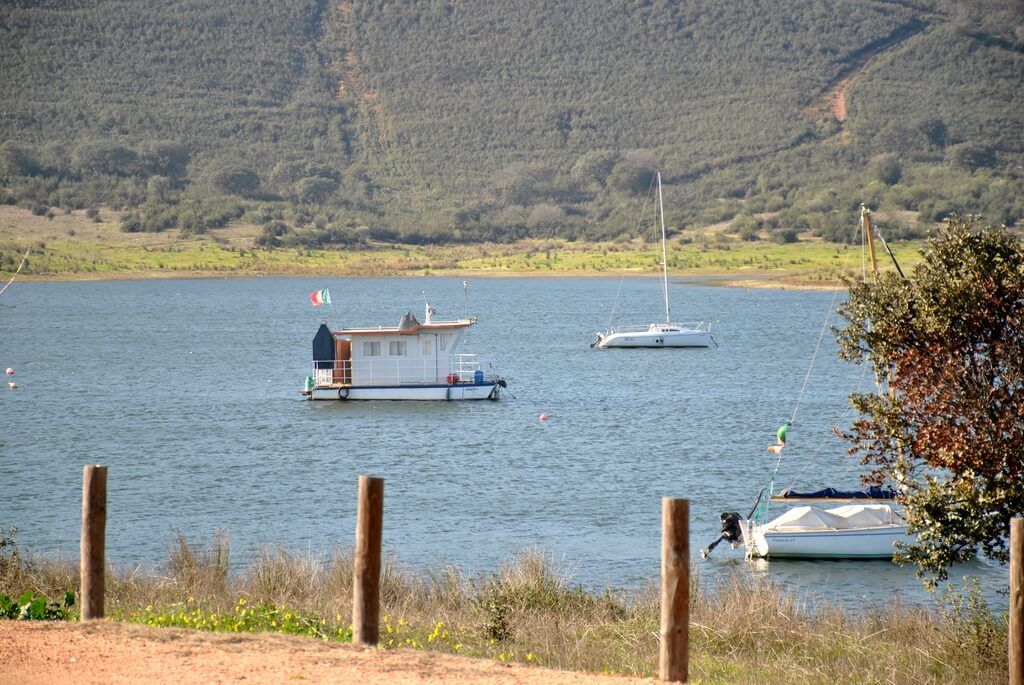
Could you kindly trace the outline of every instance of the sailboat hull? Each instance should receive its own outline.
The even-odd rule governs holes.
[[[685,347],[704,348],[709,347],[712,341],[710,331],[694,329],[665,332],[655,331],[625,332],[616,332],[601,336],[597,344],[598,348],[674,348]]]

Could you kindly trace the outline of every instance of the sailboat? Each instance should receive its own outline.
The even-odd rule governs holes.
[[[866,490],[842,491],[830,488],[803,494],[787,489],[775,495],[774,487],[791,422],[786,422],[777,430],[777,443],[767,449],[778,456],[769,481],[756,497],[753,507],[746,517],[737,512],[723,512],[720,517],[722,528],[720,536],[700,553],[705,558],[721,541],[729,541],[733,547],[744,547],[748,558],[877,559],[892,559],[898,543],[912,543],[914,538],[908,531],[907,522],[894,504],[898,494],[894,489],[874,486]],[[878,277],[869,211],[861,205],[861,232],[866,237],[873,273]],[[772,518],[770,512],[772,502],[791,507]],[[901,274],[892,252],[882,238],[883,244]],[[807,377],[813,367],[813,359]]]
[[[606,348],[631,348],[688,347],[708,347],[713,340],[710,330],[710,325],[704,322],[672,323],[668,292],[667,269],[667,248],[660,172],[656,172],[658,203],[658,211],[660,219],[662,250],[662,285],[665,310],[665,322],[658,322],[642,325],[610,327],[603,332],[598,332],[597,337],[591,347]]]

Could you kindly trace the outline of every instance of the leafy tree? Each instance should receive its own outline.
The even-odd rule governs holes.
[[[550,204],[542,203],[535,206],[531,209],[527,218],[527,226],[531,228],[548,229],[553,229],[565,223],[565,212],[559,207]]]
[[[830,212],[822,217],[821,226],[816,232],[820,236],[831,242],[851,244],[857,241],[858,237],[857,228],[857,218],[853,211],[844,209]]]
[[[995,156],[993,150],[985,145],[967,142],[952,146],[948,148],[945,157],[946,161],[953,166],[965,169],[973,173],[980,168],[993,166],[995,162]]]
[[[769,238],[772,242],[783,244],[793,243],[798,241],[798,230],[791,228],[781,228],[770,231]]]
[[[28,148],[11,141],[7,141],[0,145],[0,176],[27,176],[39,173],[39,164]]]
[[[873,482],[893,481],[899,485],[910,527],[917,535],[915,543],[902,548],[896,560],[915,563],[921,576],[934,575],[928,582],[945,579],[950,565],[970,559],[980,547],[988,557],[1007,561],[1006,536],[1010,517],[1024,513],[1024,343],[1024,247],[1003,228],[979,227],[974,219],[962,220],[954,216],[930,242],[909,280],[885,273],[876,284],[850,283],[850,299],[839,311],[849,325],[837,333],[842,358],[858,363],[870,360],[881,380],[888,377],[890,393],[854,394],[850,399],[861,415],[846,436],[872,469],[867,479]]]
[[[745,241],[754,241],[758,240],[761,227],[761,222],[753,216],[745,212],[736,215],[733,220],[731,228],[738,233],[740,238]]]
[[[153,202],[168,203],[173,192],[173,188],[169,179],[164,176],[156,175],[149,178],[146,192],[148,201]]]
[[[352,200],[359,203],[367,203],[371,202],[373,198],[374,186],[366,168],[362,163],[355,163],[346,168],[343,175],[343,185],[346,191],[347,196]]]
[[[245,197],[253,197],[259,189],[260,183],[260,178],[255,171],[236,162],[217,160],[207,168],[207,174],[211,185],[217,190],[224,193]]]
[[[259,236],[255,239],[255,243],[264,247],[271,248],[276,247],[281,245],[281,237],[286,235],[289,231],[288,225],[280,221],[273,221],[264,226]]]
[[[122,176],[130,176],[136,174],[138,170],[138,154],[130,148],[110,141],[100,140],[86,142],[77,146],[72,156],[72,163],[81,174],[100,174]]]
[[[140,218],[137,213],[132,212],[125,215],[122,219],[120,230],[127,233],[134,233],[142,231],[142,223]]]
[[[599,150],[588,152],[580,156],[572,167],[570,174],[571,180],[583,189],[603,185],[605,181],[615,164],[618,154],[609,150]]]
[[[889,186],[896,184],[900,181],[902,174],[902,168],[898,156],[891,154],[885,154],[877,156],[871,160],[871,167],[872,175],[879,181]]]
[[[307,204],[321,204],[332,194],[338,189],[338,182],[330,178],[326,178],[314,176],[300,179],[293,186],[293,197],[296,202]]]
[[[916,127],[928,140],[933,145],[940,148],[946,145],[948,137],[948,130],[944,121],[940,118],[926,118],[916,122]]]
[[[608,185],[615,190],[628,195],[642,195],[650,188],[654,172],[656,168],[656,154],[650,150],[634,150],[625,154],[612,170],[607,180]]]
[[[508,165],[496,173],[492,181],[492,186],[497,196],[504,202],[510,204],[526,204],[535,197],[544,194],[548,187],[552,173],[550,168],[542,164],[521,162]]]
[[[142,146],[139,156],[142,167],[147,173],[166,176],[173,178],[179,178],[185,176],[186,170],[190,155],[187,147],[180,143],[169,141],[148,142]]]

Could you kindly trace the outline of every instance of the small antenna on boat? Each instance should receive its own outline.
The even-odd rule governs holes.
[[[421,291],[424,299],[425,305],[425,324],[430,324],[432,320],[432,315],[436,313],[429,303],[425,291]]]
[[[468,310],[468,280],[463,281],[464,292],[464,296],[465,316],[467,320],[469,317]]]

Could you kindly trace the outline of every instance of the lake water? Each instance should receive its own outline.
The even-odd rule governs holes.
[[[324,316],[332,326],[396,323],[408,309],[421,318],[424,289],[443,319],[464,315],[462,279],[266,279],[14,284],[0,303],[0,368],[15,367],[19,390],[0,392],[1,524],[17,524],[20,545],[45,555],[77,557],[82,464],[99,463],[109,466],[108,556],[115,564],[155,564],[164,559],[176,530],[195,542],[209,542],[218,528],[231,532],[233,560],[242,562],[263,542],[314,553],[353,545],[357,475],[385,478],[385,547],[406,567],[456,563],[468,572],[493,570],[524,547],[539,546],[574,570],[574,579],[589,586],[633,587],[658,575],[661,497],[690,498],[692,557],[718,534],[720,511],[747,511],[774,463],[766,450],[780,423],[797,413],[779,480],[782,485],[856,487],[859,467],[828,429],[851,422],[847,393],[872,387],[865,369],[837,361],[834,337],[827,331],[804,394],[801,388],[834,293],[735,289],[673,284],[674,320],[710,319],[720,348],[670,350],[589,350],[588,345],[607,323],[618,291],[617,323],[643,323],[663,318],[660,284],[655,279],[474,279],[469,286],[469,312],[481,317],[461,350],[494,356],[516,399],[458,403],[310,403],[297,394],[310,367],[312,337]],[[779,561],[749,565],[723,543],[699,569],[704,581],[735,573],[763,573],[797,591],[849,604],[930,600],[911,570],[885,562]],[[981,560],[953,570],[952,576],[975,575],[997,605],[1007,570]],[[308,293],[328,286],[334,307],[312,308]]]

